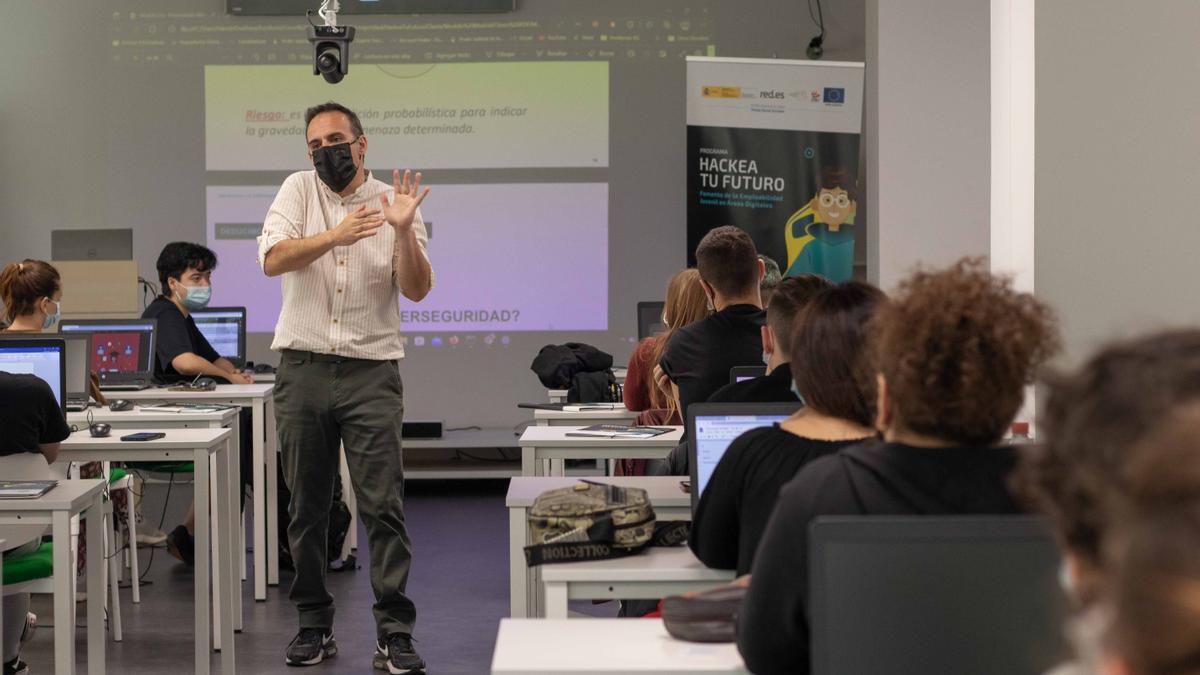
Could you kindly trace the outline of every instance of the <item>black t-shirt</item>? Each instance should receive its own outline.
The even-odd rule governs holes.
[[[191,316],[184,316],[175,304],[166,298],[159,297],[148,306],[141,317],[157,319],[156,346],[156,355],[154,372],[155,380],[168,385],[189,378],[182,375],[173,368],[172,361],[183,353],[192,353],[210,362],[215,362],[220,356],[199,330]]]
[[[1023,511],[1008,491],[1007,482],[1017,456],[1011,446],[981,447],[925,448],[874,441],[847,448],[838,453],[809,463],[781,490],[752,564],[752,581],[738,619],[738,646],[748,670],[765,675],[780,673],[803,675],[810,672],[810,654],[808,612],[808,525],[821,515],[1007,515]]]
[[[66,423],[65,416],[49,385],[37,376],[25,374],[12,374],[0,371],[0,455],[4,456],[22,453],[40,453],[39,444],[61,442],[70,435],[70,430]]]
[[[708,402],[753,402],[757,403],[782,402],[799,402],[792,390],[792,372],[788,363],[784,363],[775,368],[771,373],[745,381],[728,384],[719,389],[708,398]]]
[[[748,303],[731,306],[673,332],[660,362],[662,369],[679,388],[681,411],[686,418],[686,409],[691,403],[707,401],[714,392],[729,383],[731,368],[738,366],[762,365],[761,327],[765,321],[765,311]]]
[[[756,549],[782,486],[809,462],[861,441],[824,441],[798,436],[774,425],[745,432],[731,443],[713,472],[699,501],[689,536],[689,547],[706,566],[721,569],[735,569],[739,576],[749,573]]]

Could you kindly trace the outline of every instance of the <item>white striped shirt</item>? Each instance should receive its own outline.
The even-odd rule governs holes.
[[[293,349],[372,360],[394,360],[405,356],[400,334],[399,298],[401,290],[394,228],[385,223],[376,235],[347,246],[337,246],[302,269],[281,275],[283,302],[271,350]],[[378,209],[380,194],[391,194],[393,186],[370,176],[352,195],[342,198],[320,181],[314,170],[293,173],[284,182],[268,212],[258,244],[258,263],[262,266],[269,250],[281,241],[313,237],[336,227],[349,213],[365,204]],[[418,209],[413,225],[417,242],[428,261],[426,228]],[[430,283],[435,279],[431,268]]]

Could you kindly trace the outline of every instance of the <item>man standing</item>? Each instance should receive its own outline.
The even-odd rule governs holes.
[[[421,174],[393,172],[391,186],[375,178],[363,167],[367,141],[356,113],[332,101],[306,110],[306,141],[315,170],[294,173],[286,179],[268,213],[259,242],[258,260],[267,276],[282,275],[283,304],[271,349],[282,353],[275,391],[275,410],[285,478],[290,490],[288,538],[296,570],[290,594],[299,611],[300,631],[287,648],[288,665],[314,665],[336,654],[333,599],[325,587],[328,518],[338,467],[339,442],[344,445],[359,512],[367,531],[378,640],[373,666],[391,673],[424,673],[425,665],[411,644],[416,606],[405,594],[412,553],[402,508],[403,478],[401,451],[402,386],[397,365],[404,352],[399,332],[399,295],[418,302],[432,289],[434,278],[427,252],[427,232],[418,208],[429,190],[420,188]]]

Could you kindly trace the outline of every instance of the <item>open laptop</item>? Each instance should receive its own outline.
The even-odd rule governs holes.
[[[244,366],[246,359],[246,309],[242,307],[210,307],[200,310],[191,310],[190,314],[198,328],[218,354],[240,368]]]
[[[57,261],[106,260],[133,260],[133,229],[64,229],[51,231],[51,259]]]
[[[760,377],[766,375],[766,365],[762,366],[736,366],[730,369],[730,383],[732,384]]]
[[[809,577],[813,675],[927,675],[931,673],[970,673],[974,675],[1039,675],[1064,661],[1070,652],[1062,628],[1069,608],[1058,581],[1060,557],[1047,525],[1037,518],[1014,516],[925,516],[894,517],[823,516],[809,526]]]
[[[12,374],[29,374],[37,376],[49,385],[61,409],[65,407],[65,395],[66,387],[65,376],[67,355],[65,340],[43,337],[26,339],[13,337],[0,341],[0,371]]]
[[[639,341],[648,337],[660,334],[666,331],[667,327],[662,319],[665,302],[637,302],[638,336]]]
[[[691,493],[693,512],[698,505],[700,497],[718,463],[733,440],[748,431],[783,421],[802,406],[797,401],[777,403],[694,403],[687,408],[686,432],[689,444],[689,465],[691,477]]]
[[[90,372],[88,358],[89,341],[86,335],[74,334],[32,334],[28,335],[9,333],[0,333],[0,341],[25,340],[58,340],[66,343],[66,360],[64,373],[65,387],[65,409],[70,412],[85,410],[90,400]]]
[[[89,369],[97,374],[102,390],[120,391],[141,390],[152,386],[154,374],[156,319],[115,319],[89,320],[73,319],[60,322],[60,330],[63,335],[76,334],[88,335],[89,341]]]

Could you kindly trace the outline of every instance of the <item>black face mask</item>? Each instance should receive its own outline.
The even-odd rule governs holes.
[[[355,165],[352,155],[353,141],[334,145],[322,147],[312,151],[312,160],[318,176],[332,191],[339,193],[344,189],[354,180],[359,170]]]

